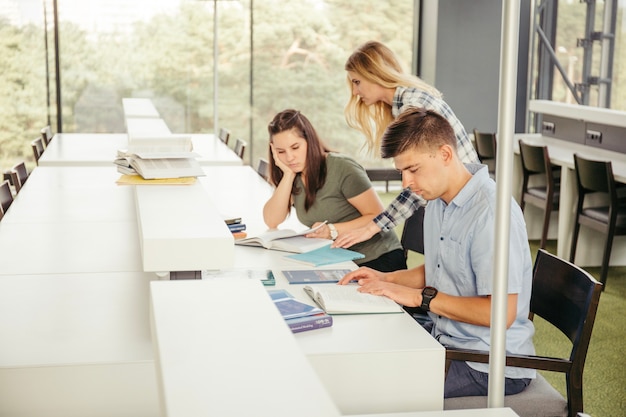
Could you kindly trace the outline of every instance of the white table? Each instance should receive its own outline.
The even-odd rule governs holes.
[[[80,417],[88,416],[99,417],[121,416],[136,417],[153,417],[159,415],[158,394],[149,323],[149,306],[148,287],[153,274],[125,272],[121,273],[106,273],[52,274],[0,276],[0,334],[3,341],[0,345],[0,415],[16,417],[49,416]]]
[[[114,167],[75,167],[37,167],[0,224],[0,337],[14,342],[0,346],[0,414],[14,417],[42,415],[45,408],[47,415],[79,416],[90,415],[153,416],[158,414],[154,360],[150,343],[145,340],[149,334],[147,282],[157,277],[143,272],[131,187],[113,185],[117,175]],[[444,350],[406,314],[389,316],[338,316],[331,328],[295,335],[295,339],[342,413],[385,412],[443,408]],[[241,214],[251,230],[263,230],[261,208],[273,189],[248,166],[207,166],[199,184],[215,198],[220,213]],[[281,252],[237,246],[235,250],[235,268],[269,268],[296,267],[295,263],[286,264]],[[303,300],[308,300],[299,286],[289,286],[290,291]],[[415,375],[425,371],[431,376],[422,387]],[[293,215],[284,226],[298,229],[299,222]],[[277,286],[289,285],[279,277]],[[73,210],[72,204],[80,206],[81,210]]]
[[[156,118],[160,118],[160,115],[151,100],[147,98],[123,98],[122,102],[125,118],[139,117]]]
[[[626,183],[626,154],[606,150],[548,137],[537,134],[515,134],[514,139],[514,152],[519,155],[519,142],[520,138],[531,144],[543,146],[547,145],[552,164],[561,166],[561,187],[559,205],[559,211],[553,214],[558,217],[557,255],[565,259],[569,259],[573,229],[575,220],[576,204],[578,196],[574,166],[573,154],[578,152],[581,156],[591,159],[612,161],[613,172],[616,181]],[[595,231],[583,226],[580,230],[576,260],[576,265],[587,266],[600,266],[606,237]],[[626,265],[626,236],[615,236],[610,265]],[[521,188],[521,163],[518,156],[514,160],[514,176],[517,175],[514,197],[518,199]],[[526,217],[530,229],[541,224],[542,212],[529,205],[527,211],[535,212],[535,218]]]
[[[160,386],[163,414],[169,417],[210,416],[248,417],[339,416],[337,408],[301,351],[261,283],[245,279],[214,279],[206,281],[195,280],[189,281],[152,282],[151,287],[151,306],[153,335]]]
[[[445,351],[409,314],[398,314],[355,315],[333,316],[333,327],[296,334],[296,339],[344,415],[381,412],[396,412],[422,410],[441,410],[443,406]],[[304,285],[291,285],[279,271],[290,269],[307,269],[303,265],[283,258],[288,253],[253,247],[235,246],[235,269],[273,269],[276,280],[276,288],[285,288],[300,301],[313,303],[303,289]],[[341,268],[354,269],[355,265],[350,262],[326,266],[327,269]],[[428,375],[427,381],[422,381],[415,375]]]
[[[49,166],[112,166],[118,149],[126,149],[128,145],[128,137],[127,133],[105,134],[75,133],[61,133],[54,136],[38,163],[40,167]],[[194,151],[201,155],[197,159],[201,165],[243,165],[242,160],[231,149],[212,134],[189,134],[192,139]]]
[[[164,135],[171,134],[171,132],[165,121],[161,118],[131,117],[126,117],[125,121],[128,135],[131,139],[135,136],[143,136],[152,134],[159,135]]]

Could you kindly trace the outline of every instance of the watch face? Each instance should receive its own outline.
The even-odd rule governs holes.
[[[434,296],[437,292],[437,290],[435,288],[431,287],[425,287],[422,292],[423,296]]]

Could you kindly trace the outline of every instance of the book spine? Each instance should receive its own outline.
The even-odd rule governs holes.
[[[333,322],[332,316],[323,314],[325,315],[316,315],[299,318],[285,320],[292,332],[295,333],[307,331],[322,328],[331,327]]]
[[[237,224],[229,224],[227,225],[231,232],[239,232],[245,230],[246,230],[246,225],[241,223]]]

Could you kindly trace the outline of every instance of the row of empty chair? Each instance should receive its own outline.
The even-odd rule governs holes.
[[[2,219],[14,200],[14,198],[20,191],[28,179],[29,174],[25,161],[20,161],[14,165],[8,170],[4,171],[2,182],[0,185],[0,220]],[[35,162],[37,163],[52,138],[50,126],[46,126],[40,130],[41,136],[32,141],[31,145]]]
[[[269,161],[265,158],[260,158],[257,162],[256,171],[261,177],[267,181],[269,180]],[[233,150],[238,156],[240,158],[243,160],[245,151],[247,144],[243,139],[237,138]],[[223,143],[228,146],[231,134],[229,130],[224,128],[220,128],[218,136]]]
[[[243,139],[237,138],[233,150],[239,157],[239,158],[243,159],[245,151],[247,144]],[[229,130],[221,127],[218,136],[221,141],[228,146],[231,134]]]
[[[578,154],[574,154],[574,167],[577,184],[578,198],[569,261],[575,262],[580,226],[584,225],[600,232],[606,236],[600,272],[600,280],[605,286],[607,277],[614,236],[626,234],[626,185],[616,182],[612,169],[612,161],[600,161],[588,159]],[[520,198],[520,206],[523,211],[527,203],[545,210],[540,243],[540,248],[545,249],[551,213],[559,210],[560,190],[560,167],[551,163],[547,146],[530,145],[520,138],[519,144],[522,173],[522,186]],[[474,142],[479,158],[487,163],[491,175],[495,180],[496,138],[495,133],[484,133],[474,129]]]

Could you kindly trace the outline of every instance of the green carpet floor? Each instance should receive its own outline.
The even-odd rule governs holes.
[[[626,416],[626,340],[626,267],[612,267],[609,271],[606,288],[601,297],[584,371],[584,411],[592,417],[622,417]],[[569,340],[562,334],[540,318],[535,318],[536,331],[534,339],[537,354],[549,356],[567,357],[571,348]],[[565,379],[564,374],[541,371],[545,378],[566,397]],[[410,253],[408,260],[409,268],[421,264],[423,259],[420,254]],[[385,207],[397,196],[398,190],[387,193],[379,193]],[[549,241],[545,249],[552,253],[556,253],[556,241]],[[534,260],[538,249],[538,241],[529,241]],[[599,267],[586,269],[599,280]],[[396,232],[401,235],[402,227],[397,227]]]

